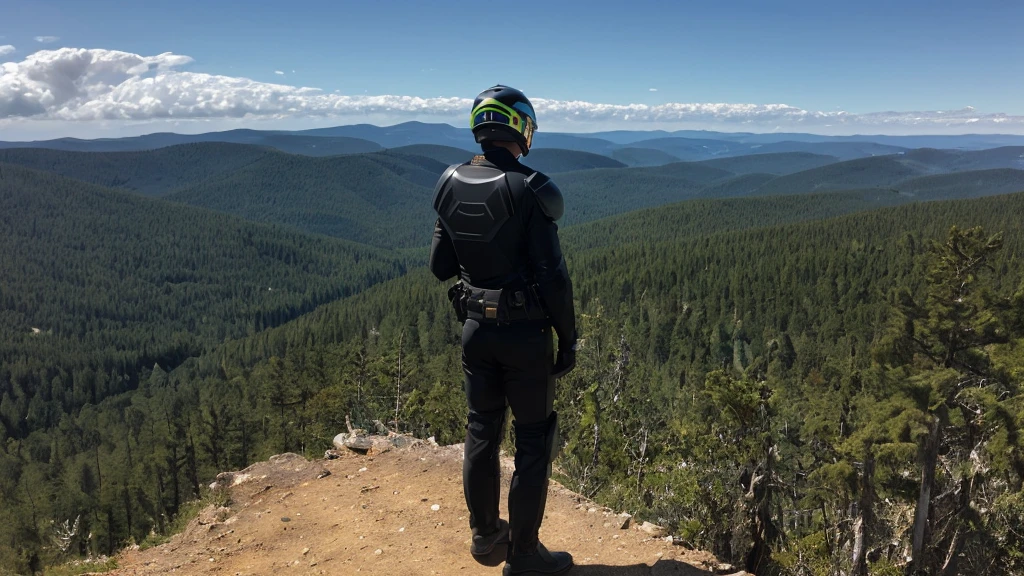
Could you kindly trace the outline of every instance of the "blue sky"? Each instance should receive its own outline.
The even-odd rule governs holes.
[[[192,59],[177,70],[319,89],[331,94],[469,98],[496,81],[520,87],[532,97],[561,101],[654,106],[673,103],[785,104],[805,111],[863,113],[958,110],[971,105],[980,114],[1024,115],[1024,43],[1019,30],[1024,18],[1023,2],[875,1],[840,2],[746,1],[699,3],[633,1],[464,2],[352,1],[227,1],[3,0],[0,46],[13,46],[1,60],[20,61],[36,50],[66,47],[114,50],[148,57],[170,52]],[[319,124],[348,123],[337,119],[316,118]],[[774,117],[755,126],[770,130]],[[25,130],[26,122],[18,117],[18,130]],[[56,37],[47,43],[36,37]]]

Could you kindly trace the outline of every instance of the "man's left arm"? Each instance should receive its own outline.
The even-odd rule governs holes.
[[[429,266],[431,271],[439,280],[444,281],[458,274],[460,270],[456,252],[451,239],[447,231],[438,219],[435,224],[429,259]]]

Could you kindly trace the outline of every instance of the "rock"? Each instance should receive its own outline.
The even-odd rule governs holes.
[[[292,466],[306,463],[307,461],[304,457],[295,453],[287,452],[285,453],[277,454],[270,457],[268,460],[270,464],[281,467],[286,466]]]
[[[430,436],[427,440],[427,443],[435,447],[439,446],[434,436]]]
[[[380,435],[388,435],[389,431],[386,426],[380,421],[375,419],[373,422],[376,433]]]
[[[652,537],[659,538],[663,537],[667,535],[667,529],[661,526],[656,525],[652,523],[645,521],[639,527],[639,529],[652,536]]]
[[[380,454],[386,452],[395,446],[395,443],[391,437],[360,434],[352,435],[348,433],[342,442],[343,447],[362,454]],[[338,437],[334,440],[337,441]]]
[[[434,511],[439,511],[440,509],[440,505],[438,504],[434,504],[431,506],[431,510]]]
[[[373,436],[371,439],[371,447],[368,453],[371,454],[380,454],[386,452],[395,447],[392,439],[388,437]]]
[[[650,572],[651,576],[699,576],[706,575],[707,572],[689,564],[676,560],[663,558],[659,558],[652,567]]]
[[[327,477],[331,475],[331,471],[325,469],[318,473],[318,474],[316,478],[321,479]]]
[[[631,515],[627,513],[623,513],[619,515],[619,529],[627,529],[630,527],[632,519]]]
[[[337,450],[330,449],[325,451],[324,458],[327,460],[331,460],[340,458],[340,454]]]
[[[350,436],[344,440],[343,445],[344,447],[355,451],[364,453],[370,450],[373,446],[373,442],[371,438],[366,436]]]
[[[381,549],[376,549],[374,552],[375,555],[381,555],[383,552],[383,550]]]
[[[216,508],[208,508],[201,512],[198,519],[198,523],[201,525],[211,525],[222,522],[231,516],[231,510],[224,506]]]
[[[403,449],[423,444],[423,441],[417,438],[407,435],[397,435],[389,436],[389,438],[394,447]]]
[[[333,442],[334,447],[339,450],[343,450],[347,447],[345,443],[349,436],[349,433],[340,433],[334,437]]]
[[[721,563],[716,566],[714,570],[715,574],[724,575],[730,575],[736,573],[736,568],[730,564],[726,563]]]

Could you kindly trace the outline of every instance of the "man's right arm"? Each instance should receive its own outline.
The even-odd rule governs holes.
[[[551,319],[552,325],[558,337],[560,350],[571,350],[577,338],[572,284],[561,249],[555,221],[561,217],[562,207],[561,192],[544,174],[536,173],[527,182],[528,193],[523,203],[525,224],[528,237],[528,251],[542,303]]]

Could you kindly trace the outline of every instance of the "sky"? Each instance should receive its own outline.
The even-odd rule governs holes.
[[[521,88],[537,105],[541,130],[581,132],[609,129],[709,129],[756,132],[791,131],[836,134],[1024,133],[1024,43],[1018,30],[1024,19],[1024,3],[1018,1],[878,0],[726,0],[700,3],[635,0],[508,2],[299,0],[230,2],[223,0],[0,0],[0,140],[77,136],[93,138],[162,131],[199,132],[240,127],[285,129],[357,123],[393,124],[411,119],[464,124],[474,95],[497,82]]]

